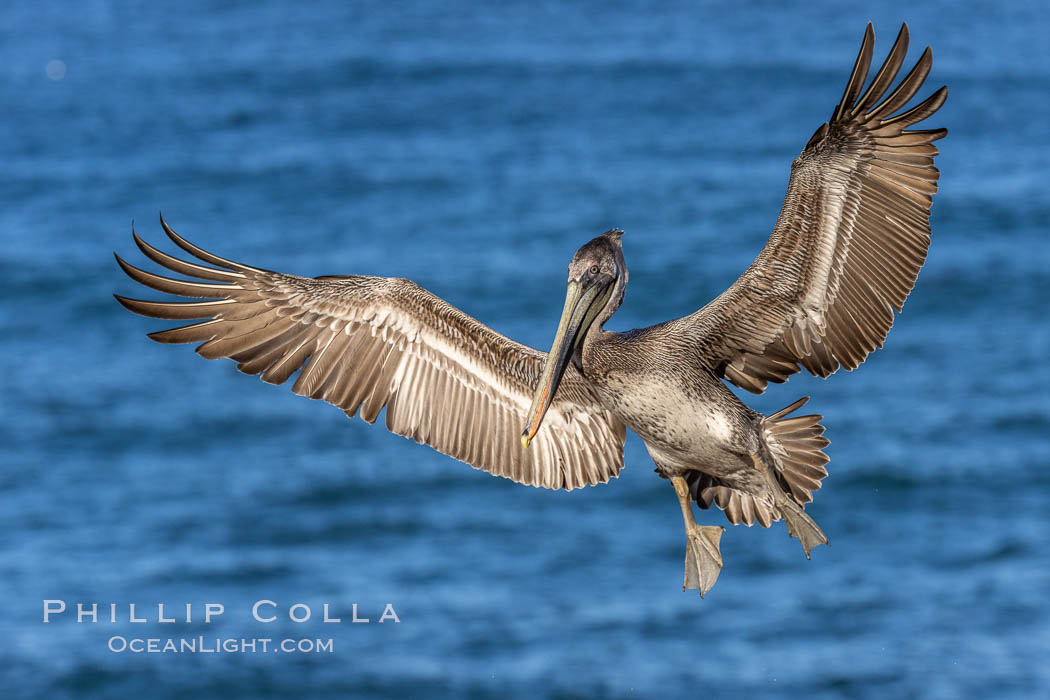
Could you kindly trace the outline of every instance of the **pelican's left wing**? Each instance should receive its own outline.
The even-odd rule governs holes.
[[[176,320],[207,319],[197,323],[150,334],[151,339],[165,343],[202,342],[196,352],[209,359],[232,358],[244,373],[260,375],[263,380],[278,385],[302,368],[292,388],[296,394],[325,400],[372,424],[385,406],[387,428],[488,472],[537,487],[570,489],[608,481],[623,468],[624,425],[600,406],[589,385],[572,366],[566,372],[540,434],[528,450],[521,449],[521,433],[546,354],[506,338],[408,280],[360,276],[306,278],[268,271],[229,261],[202,250],[174,233],[161,219],[165,231],[179,247],[216,268],[188,262],[151,247],[135,234],[136,244],[148,258],[175,272],[207,282],[172,279],[139,269],[116,257],[123,270],[136,281],[161,292],[210,300],[193,302],[155,302],[116,297],[127,309],[146,316]]]
[[[939,174],[933,163],[937,150],[932,142],[946,135],[946,129],[908,130],[937,111],[947,96],[944,86],[913,108],[895,115],[919,90],[933,64],[929,47],[895,89],[886,94],[901,66],[908,47],[908,29],[904,25],[884,64],[861,95],[871,62],[874,34],[869,22],[855,67],[830,121],[819,128],[794,163],[783,207],[768,243],[751,266],[725,293],[691,316],[664,324],[667,329],[678,333],[715,373],[750,391],[760,393],[769,381],[783,382],[801,366],[816,376],[827,376],[841,367],[853,369],[883,342],[912,287],[926,256],[930,238],[929,213]]]

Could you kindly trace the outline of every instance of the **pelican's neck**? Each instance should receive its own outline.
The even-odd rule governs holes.
[[[601,332],[605,323],[611,318],[621,305],[624,298],[626,286],[626,276],[621,276],[617,281],[604,308],[600,311],[591,327],[590,332],[595,330]]]
[[[621,258],[619,262],[622,272],[618,277],[609,299],[588,329],[582,341],[579,345],[575,357],[578,366],[582,369],[582,356],[588,346],[605,337],[616,334],[605,330],[603,326],[613,315],[621,305],[624,298],[628,277],[626,268]]]
[[[605,323],[609,320],[622,304],[624,298],[629,275],[625,262],[622,255],[622,251],[617,250],[617,264],[619,273],[612,292],[608,301],[605,306],[597,316],[591,330],[595,328],[600,332]]]

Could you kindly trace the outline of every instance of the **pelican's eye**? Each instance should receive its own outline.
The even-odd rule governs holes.
[[[596,264],[591,266],[589,271],[592,275],[596,275],[598,274],[600,270],[599,266]]]

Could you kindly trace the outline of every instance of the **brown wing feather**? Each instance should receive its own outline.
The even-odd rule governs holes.
[[[545,355],[506,338],[408,280],[358,276],[306,278],[272,272],[229,261],[202,250],[176,234],[160,220],[169,237],[184,250],[221,270],[188,262],[159,251],[135,235],[136,244],[148,258],[169,269],[207,282],[171,279],[136,268],[117,256],[118,264],[134,280],[155,290],[206,301],[192,302],[155,302],[116,297],[127,309],[146,316],[179,320],[206,319],[200,322],[150,334],[151,339],[165,343],[201,342],[196,352],[209,359],[229,357],[238,363],[238,369],[278,385],[301,369],[292,389],[298,394],[325,400],[372,424],[385,406],[387,428],[491,473],[534,486],[570,489],[607,481],[623,468],[624,425],[600,407],[589,386],[572,366],[566,372],[541,430],[528,450],[521,449],[520,435]]]
[[[827,376],[841,367],[853,370],[882,343],[913,286],[926,255],[930,239],[929,213],[939,174],[933,163],[937,151],[932,142],[945,136],[946,129],[906,130],[936,112],[947,96],[944,86],[911,110],[895,115],[920,89],[933,63],[929,47],[899,86],[883,98],[901,67],[908,45],[908,30],[905,24],[882,67],[863,94],[859,93],[870,64],[874,35],[869,23],[855,68],[830,122],[821,126],[794,164],[784,204],[769,241],[755,261],[727,291],[695,314],[666,325],[689,337],[713,371],[741,387],[760,394],[769,382],[782,382],[802,367],[817,376]]]

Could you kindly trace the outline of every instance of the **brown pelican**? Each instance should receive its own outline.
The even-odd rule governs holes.
[[[882,344],[915,281],[928,249],[931,196],[937,191],[934,141],[946,135],[946,129],[908,130],[944,104],[946,87],[910,109],[900,111],[921,87],[932,65],[930,48],[888,95],[908,48],[908,30],[904,25],[886,60],[864,92],[875,36],[870,23],[842,99],[793,163],[785,201],[769,241],[753,263],[727,291],[692,315],[621,334],[603,329],[623,299],[628,278],[619,229],[606,232],[582,246],[570,261],[564,310],[549,354],[509,340],[409,280],[362,276],[297,277],[236,263],[197,248],[160,222],[172,242],[207,265],[172,257],[132,235],[143,253],[158,264],[198,282],[158,276],[116,259],[130,278],[159,291],[206,301],[158,302],[116,297],[130,311],[155,318],[202,321],[149,335],[162,343],[202,342],[196,352],[207,358],[232,358],[240,370],[278,385],[301,369],[292,387],[294,393],[327,401],[372,424],[385,406],[387,428],[478,468],[532,486],[567,490],[608,481],[622,469],[625,425],[642,437],[661,477],[671,480],[681,505],[687,536],[685,587],[706,594],[721,571],[720,527],[696,525],[691,506],[723,508],[730,523],[769,526],[781,517],[807,553],[828,539],[803,509],[827,473],[821,416],[787,417],[806,402],[804,398],[767,417],[742,404],[722,380],[757,394],[801,369],[824,378],[842,367],[852,370]]]

